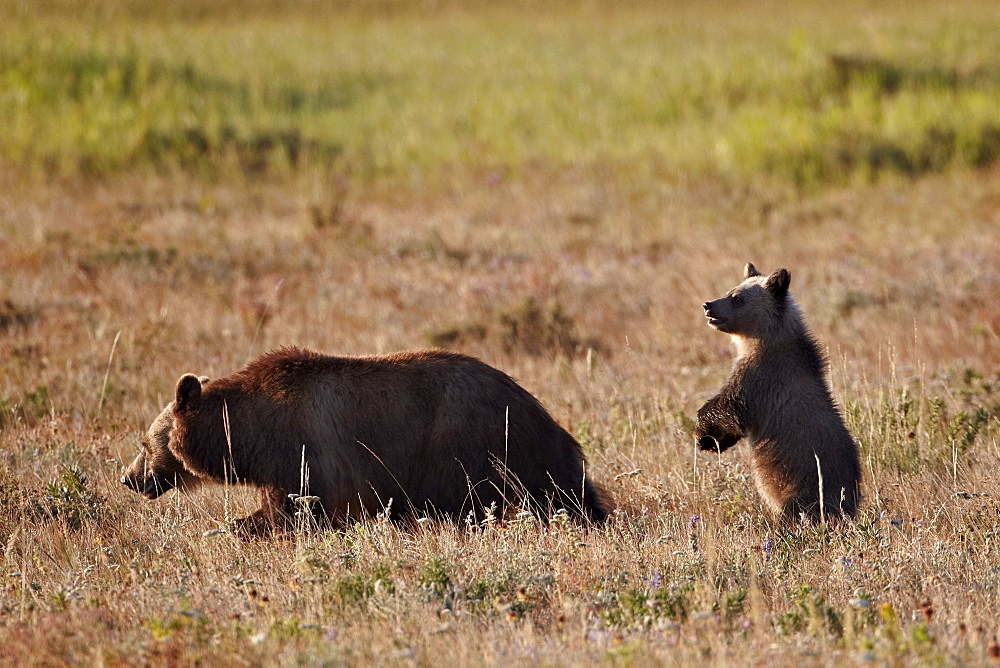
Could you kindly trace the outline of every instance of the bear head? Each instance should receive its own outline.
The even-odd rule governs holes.
[[[208,378],[186,374],[178,381],[175,400],[167,405],[153,422],[141,442],[141,451],[124,472],[119,482],[152,500],[174,487],[193,488],[201,481],[197,476],[188,471],[170,448],[171,435],[178,415],[193,408],[192,404],[200,400],[201,386],[209,382]]]
[[[745,266],[743,282],[728,292],[726,296],[703,304],[704,312],[710,326],[722,332],[741,337],[763,339],[782,329],[791,299],[789,292],[790,274],[786,269],[782,268],[767,276],[762,275],[751,262]]]

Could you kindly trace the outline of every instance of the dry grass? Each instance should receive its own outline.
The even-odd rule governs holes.
[[[998,388],[1000,368],[996,173],[966,174],[801,196],[789,190],[666,183],[641,201],[615,181],[560,175],[472,189],[461,198],[409,201],[329,192],[309,180],[246,189],[143,178],[29,187],[8,174],[0,224],[5,262],[0,487],[4,587],[0,600],[0,656],[11,662],[235,663],[404,661],[461,663],[759,661],[837,663],[860,661],[986,662],[998,615]],[[292,342],[342,354],[413,348],[448,329],[477,332],[453,344],[514,374],[587,446],[594,475],[607,484],[624,513],[603,530],[507,521],[481,527],[436,526],[409,532],[377,521],[339,533],[303,533],[294,539],[246,545],[213,530],[254,503],[246,489],[216,490],[146,502],[117,483],[120,461],[134,454],[139,433],[167,399],[181,371],[225,375],[270,346]],[[762,515],[741,449],[727,457],[693,457],[690,421],[699,403],[723,381],[730,361],[727,340],[704,326],[699,304],[731,287],[747,258],[766,268],[787,265],[811,323],[832,354],[834,387],[864,448],[867,502],[857,525],[779,532]],[[544,334],[526,348],[508,334],[519,317]],[[579,350],[559,344],[559,332],[580,343]]]

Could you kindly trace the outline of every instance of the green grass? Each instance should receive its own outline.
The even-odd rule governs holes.
[[[91,5],[89,11],[7,3],[0,29],[0,148],[4,159],[29,171],[63,174],[104,174],[133,169],[188,170],[215,176],[277,174],[313,169],[345,174],[361,182],[444,182],[469,172],[503,174],[534,168],[595,170],[613,168],[641,181],[680,174],[788,180],[800,184],[870,180],[886,172],[910,175],[992,163],[1000,154],[1000,19],[987,1],[937,8],[933,3],[872,5],[851,3],[820,12],[806,3],[767,9],[750,2],[709,7],[630,3],[613,10],[566,3],[499,8],[460,2],[416,11],[385,2],[366,12],[364,4],[296,5],[283,12],[273,6],[231,2],[157,11],[141,3]]]

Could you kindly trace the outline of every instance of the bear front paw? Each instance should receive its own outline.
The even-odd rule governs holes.
[[[719,451],[720,447],[718,442],[713,436],[705,435],[699,438],[697,442],[698,444],[698,448],[703,451]]]

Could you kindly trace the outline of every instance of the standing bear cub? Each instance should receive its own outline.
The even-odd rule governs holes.
[[[190,488],[204,481],[255,485],[262,491],[262,507],[236,526],[241,533],[256,533],[287,525],[296,511],[289,495],[302,494],[318,497],[317,516],[337,526],[350,519],[378,513],[390,507],[394,518],[435,513],[457,518],[471,511],[480,517],[494,502],[498,508],[525,500],[537,510],[563,506],[578,516],[600,523],[608,513],[602,494],[586,475],[584,456],[578,443],[554,421],[538,401],[507,375],[475,359],[442,351],[417,351],[377,357],[343,358],[287,347],[263,355],[233,375],[215,381],[184,374],[177,383],[175,398],[156,419],[142,441],[142,451],[126,470],[120,482],[151,499],[176,486]]]
[[[827,379],[827,359],[805,325],[801,311],[789,291],[790,273],[783,268],[765,277],[751,264],[745,265],[745,280],[723,297],[702,305],[710,326],[731,336],[737,353],[728,382],[719,393],[699,409],[695,434],[700,449],[722,452],[745,436],[752,446],[752,468],[757,488],[773,510],[787,520],[795,520],[802,513],[815,522],[823,517],[855,516],[859,502],[860,470],[858,450],[832,398]]]

